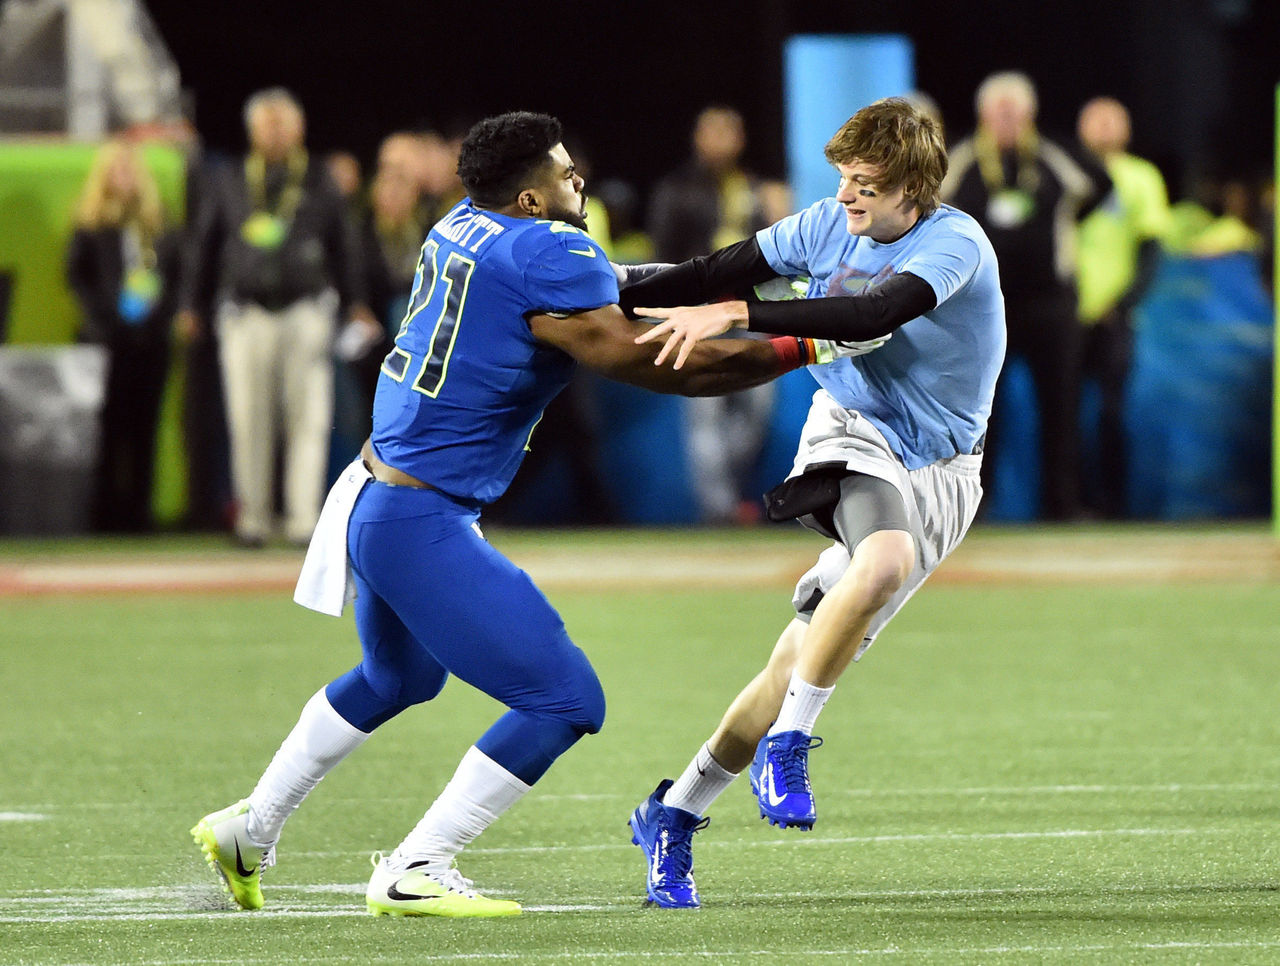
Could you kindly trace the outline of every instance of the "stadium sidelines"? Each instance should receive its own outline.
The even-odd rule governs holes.
[[[1280,581],[1280,544],[1262,528],[1189,529],[1163,526],[1114,529],[1089,528],[977,529],[931,579],[935,583],[1039,583],[1158,582],[1180,580]],[[789,585],[809,567],[824,544],[802,533],[789,540],[730,540],[711,530],[700,547],[684,531],[672,547],[662,536],[667,531],[654,531],[651,543],[630,543],[622,554],[614,543],[595,541],[591,532],[536,539],[522,533],[510,548],[502,538],[494,541],[547,590],[646,590]],[[141,544],[130,550],[78,551],[0,563],[0,598],[56,594],[132,592],[283,592],[292,588],[302,562],[300,551],[234,552],[149,555]]]

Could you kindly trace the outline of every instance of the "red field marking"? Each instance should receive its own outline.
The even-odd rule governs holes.
[[[1151,583],[1194,580],[1280,583],[1280,544],[1263,531],[1231,532],[1197,531],[1185,533],[1164,528],[1147,531],[978,531],[932,577],[933,584],[1030,584]],[[710,536],[706,545],[670,547],[657,541],[625,547],[567,545],[509,550],[511,557],[547,590],[646,590],[751,587],[788,589],[811,564],[823,545],[819,540],[725,544]],[[270,551],[212,556],[154,556],[134,552],[88,553],[0,564],[0,598],[88,594],[291,593],[301,565],[301,552]]]

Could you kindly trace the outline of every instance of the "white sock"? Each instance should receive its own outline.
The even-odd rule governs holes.
[[[663,804],[702,816],[718,796],[738,777],[738,773],[728,772],[716,761],[707,744],[704,744],[682,774],[664,796]]]
[[[818,688],[802,680],[797,673],[793,672],[777,719],[769,730],[770,735],[788,731],[799,731],[811,735],[818,715],[834,690],[834,686],[827,688]]]
[[[249,798],[250,806],[246,830],[251,840],[260,846],[269,846],[277,841],[286,820],[327,773],[370,736],[344,720],[332,707],[322,687],[305,705],[299,720],[277,751]]]
[[[436,866],[449,867],[452,858],[530,790],[529,786],[472,745],[464,756],[450,781],[416,826],[385,861],[393,871],[402,871],[412,864],[423,862]]]

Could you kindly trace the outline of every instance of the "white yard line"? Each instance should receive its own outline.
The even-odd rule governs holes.
[[[28,896],[0,897],[0,907],[96,902],[113,902],[125,912],[139,912],[155,902],[169,909],[179,902],[201,900],[219,903],[218,909],[192,909],[186,911],[199,914],[239,914],[226,905],[229,901],[211,881],[198,886],[122,888],[88,887],[57,890],[39,890]],[[929,899],[951,900],[1010,899],[1070,894],[1063,886],[1012,886],[991,888],[846,890],[827,888],[822,897],[831,900],[883,901]],[[345,883],[321,883],[305,884],[267,883],[268,891],[276,912],[320,911],[345,907],[305,901],[298,896],[321,895],[364,897],[366,881]],[[1090,887],[1090,895],[1178,895],[1204,891],[1204,886],[1192,883],[1165,887],[1133,884]],[[642,899],[638,892],[597,897],[597,901],[589,903],[526,905],[525,909],[566,910],[603,910],[636,906]],[[733,898],[738,901],[772,901],[810,898],[812,894],[796,891],[734,892]],[[1242,891],[1265,886],[1240,886]],[[514,895],[513,889],[501,893]],[[260,913],[245,914],[250,918]]]
[[[804,833],[768,838],[711,839],[699,845],[702,850],[792,848],[818,845],[826,847],[843,845],[856,846],[881,844],[1005,840],[1045,840],[1071,838],[1216,836],[1241,834],[1240,829],[1210,827],[1169,829],[1147,828],[1045,830],[1037,831],[904,833],[860,836],[817,837]],[[500,846],[467,848],[467,855],[529,855],[626,851],[634,848],[624,834],[615,842],[542,846]],[[289,850],[288,857],[298,859],[349,859],[355,857],[367,858],[373,849],[363,851],[341,850]],[[95,854],[95,861],[136,861],[136,853]]]
[[[43,890],[12,896],[0,896],[0,924],[45,921],[110,921],[136,919],[202,919],[226,915],[229,910],[208,909],[209,904],[224,901],[212,884],[139,887]],[[948,841],[1042,840],[1072,838],[1144,837],[1236,834],[1228,829],[1176,829],[1126,828],[1122,829],[1070,829],[1016,832],[907,834],[816,838],[807,836],[759,840],[709,841],[705,847],[713,850],[774,847],[859,845]],[[363,892],[363,883],[274,885],[271,892],[291,898],[286,907],[253,913],[259,915],[308,917],[357,914],[345,906],[309,903],[298,896],[325,894],[358,898]],[[599,845],[480,848],[469,850],[472,854],[506,855],[631,850],[630,843],[619,842]],[[857,892],[840,897],[859,899],[962,895],[971,897],[1014,895],[1034,890],[994,890]],[[578,904],[540,907],[552,911],[602,911],[628,907],[638,900],[611,896],[605,904]],[[295,853],[295,857],[350,857],[351,853],[309,853]],[[107,907],[95,912],[79,911],[90,903]],[[200,905],[200,909],[173,909],[174,905]]]

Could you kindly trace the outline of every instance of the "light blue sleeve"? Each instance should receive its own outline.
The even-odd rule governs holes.
[[[979,245],[971,238],[960,232],[944,230],[933,234],[928,245],[913,253],[898,269],[898,273],[911,273],[921,278],[932,286],[939,306],[968,283],[978,269],[981,253]]]
[[[824,255],[823,239],[830,234],[831,226],[831,208],[834,203],[842,226],[844,218],[843,209],[832,199],[825,199],[758,232],[756,238],[762,253],[772,269],[782,276],[813,276],[821,272],[817,263]]]

